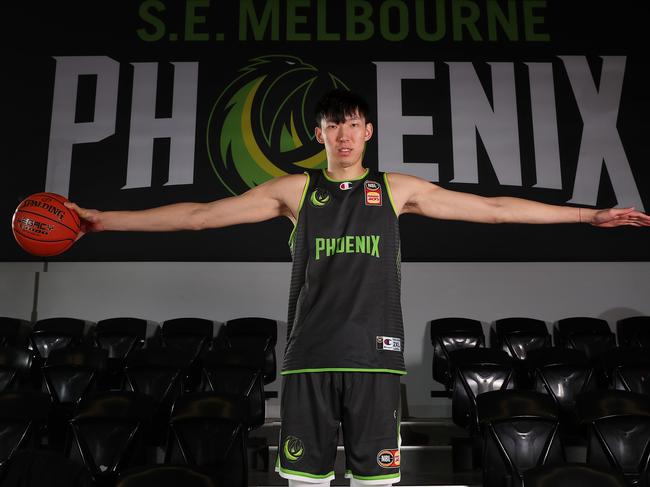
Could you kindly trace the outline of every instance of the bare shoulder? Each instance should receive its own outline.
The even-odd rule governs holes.
[[[415,176],[399,173],[387,173],[387,178],[390,185],[391,191],[396,208],[399,214],[410,212],[410,208],[415,204],[419,196],[430,191],[434,191],[440,187],[423,179]]]
[[[283,209],[282,210],[283,214],[293,220],[297,217],[300,202],[304,188],[307,183],[307,174],[294,174],[277,177],[259,186],[252,191],[264,192],[269,197],[277,201]]]

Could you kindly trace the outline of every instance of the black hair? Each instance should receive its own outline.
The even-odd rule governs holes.
[[[335,89],[326,93],[319,101],[316,106],[315,113],[315,122],[318,127],[323,120],[333,121],[338,124],[344,122],[347,117],[358,115],[364,118],[366,122],[369,122],[370,111],[367,102],[361,95],[342,89]]]

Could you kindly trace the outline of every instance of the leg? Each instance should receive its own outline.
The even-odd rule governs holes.
[[[288,480],[288,486],[291,487],[328,487],[330,486],[330,482],[329,480],[325,482],[319,481],[316,483],[308,482],[293,480]]]
[[[291,481],[297,482],[297,486],[307,485],[327,486],[334,477],[334,465],[337,443],[337,436],[340,420],[340,402],[337,383],[341,381],[332,373],[315,373],[291,374],[283,377],[283,385],[281,399],[281,412],[282,422],[276,469],[280,476]]]
[[[400,481],[400,446],[399,431],[400,409],[400,379],[398,375],[378,373],[353,373],[344,373],[345,379],[342,419],[346,456],[346,477],[351,478],[351,486],[384,487]]]

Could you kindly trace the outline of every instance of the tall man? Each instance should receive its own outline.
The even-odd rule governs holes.
[[[447,190],[416,177],[394,173],[381,173],[363,167],[364,144],[374,135],[367,104],[360,96],[339,89],[326,94],[317,105],[315,137],[326,149],[328,169],[278,177],[241,195],[206,203],[181,203],[140,211],[101,212],[72,205],[83,221],[83,231],[127,230],[150,231],[196,230],[263,221],[283,215],[295,224],[290,239],[293,260],[288,319],[288,340],[283,367],[283,383],[281,403],[282,433],[276,469],[293,486],[327,486],[334,477],[337,430],[342,425],[346,450],[347,475],[353,485],[371,485],[387,487],[399,481],[399,376],[405,373],[403,354],[404,339],[400,298],[400,247],[398,217],[405,212],[432,218],[489,223],[586,223],[604,228],[622,225],[650,226],[650,217],[631,208],[599,210],[550,205],[512,197],[489,198]]]

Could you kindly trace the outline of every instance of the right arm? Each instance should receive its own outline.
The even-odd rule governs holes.
[[[179,203],[138,211],[101,211],[82,208],[73,203],[65,204],[77,212],[81,219],[83,233],[102,231],[161,231],[198,230],[223,227],[231,225],[260,222],[284,215],[296,223],[299,203],[307,178],[303,173],[276,178],[254,188],[241,195],[226,198],[207,203]]]

